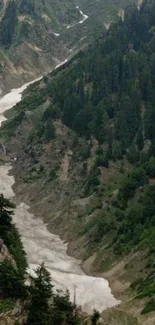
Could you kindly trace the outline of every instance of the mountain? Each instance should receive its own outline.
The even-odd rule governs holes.
[[[25,82],[33,79],[40,75],[50,71],[59,63],[72,55],[88,43],[95,36],[101,33],[107,24],[117,17],[117,12],[127,4],[124,0],[113,2],[109,0],[105,2],[101,1],[97,2],[86,1],[54,0],[2,0],[0,4],[0,85],[1,93],[6,92],[13,87],[17,87]]]
[[[19,85],[25,81],[34,79],[36,75],[49,71],[57,64],[64,59],[65,56],[68,55],[69,51],[63,43],[58,39],[59,33],[62,29],[67,27],[68,24],[72,24],[81,19],[81,14],[72,2],[67,0],[55,1],[45,0],[47,1],[19,0],[10,0],[6,1],[1,1],[0,14],[0,31],[1,35],[0,39],[1,49],[0,47],[1,76],[0,89],[6,90]]]
[[[36,83],[28,87],[24,94],[23,100],[9,112],[10,119],[4,123],[0,132],[2,142],[7,146],[8,157],[16,157],[13,170],[16,180],[15,190],[20,199],[29,203],[37,216],[41,216],[48,225],[49,229],[58,234],[65,240],[70,242],[68,252],[83,260],[83,267],[86,272],[103,276],[109,280],[114,293],[123,301],[119,308],[106,311],[102,314],[106,321],[113,325],[124,324],[127,318],[129,324],[153,324],[155,317],[155,282],[154,259],[155,229],[155,123],[155,99],[154,95],[155,81],[155,1],[146,0],[139,9],[134,3],[126,9],[124,19],[112,24],[108,31],[101,36],[86,49],[81,51],[68,62]]]

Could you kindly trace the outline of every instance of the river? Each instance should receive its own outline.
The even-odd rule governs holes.
[[[41,219],[37,218],[31,213],[29,211],[29,206],[22,202],[17,207],[13,219],[20,233],[28,259],[30,272],[33,273],[36,268],[40,263],[44,262],[51,274],[53,283],[57,289],[62,290],[69,289],[71,298],[73,301],[74,291],[76,287],[76,303],[82,307],[83,311],[90,313],[95,309],[99,310],[100,312],[107,308],[119,304],[119,302],[112,294],[107,280],[97,277],[93,277],[85,275],[81,268],[81,261],[67,255],[67,245],[58,236],[54,235],[47,230],[46,226]],[[18,89],[14,89],[9,93],[0,99],[0,125],[6,119],[3,114],[4,112],[12,107],[22,99],[22,92],[28,85],[27,83]],[[12,167],[9,163],[4,165],[0,166],[0,193],[3,193],[7,197],[13,199],[15,196],[11,186],[15,183],[14,177],[8,174]]]

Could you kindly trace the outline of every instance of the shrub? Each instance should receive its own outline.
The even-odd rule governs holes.
[[[141,314],[145,314],[155,310],[155,301],[153,298],[151,299],[150,300],[144,308],[141,313]]]

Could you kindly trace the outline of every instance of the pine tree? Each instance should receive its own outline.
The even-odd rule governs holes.
[[[16,267],[12,265],[12,261],[6,259],[6,260],[0,263],[0,296],[6,298],[19,298],[24,299],[26,296],[26,289],[24,285],[24,280],[21,276]]]
[[[13,210],[11,210],[15,208],[15,205],[6,198],[5,199],[2,193],[0,196],[0,237],[2,237],[4,241],[6,240],[8,232],[11,229],[12,225],[12,220]]]
[[[128,150],[127,157],[128,161],[133,164],[135,164],[139,159],[139,151],[138,153],[137,149],[133,143]]]
[[[50,325],[61,325],[65,324],[70,325],[76,325],[80,324],[79,320],[79,316],[75,305],[70,301],[69,292],[67,291],[66,293],[60,296],[59,294],[54,295],[51,313],[51,316]]]
[[[53,123],[52,119],[48,119],[46,124],[45,133],[45,140],[48,142],[53,139],[55,138],[55,127]]]
[[[137,134],[136,140],[136,144],[137,144],[139,150],[141,151],[143,149],[144,145],[144,139],[142,131],[142,128],[140,128]]]
[[[93,315],[92,314],[91,319],[92,325],[97,325],[98,321],[100,317],[100,315],[98,311],[94,310]]]
[[[37,278],[33,277],[32,280],[32,285],[30,290],[31,294],[31,300],[30,302],[28,316],[27,321],[27,325],[45,325],[49,324],[49,314],[50,316],[49,300],[52,296],[52,287],[50,275],[43,263],[36,271]]]

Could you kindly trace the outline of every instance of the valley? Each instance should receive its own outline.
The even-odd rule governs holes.
[[[29,212],[30,207],[21,201],[19,204],[19,198],[16,198],[12,188],[14,184],[14,176],[9,175],[12,168],[10,164],[0,165],[0,191],[6,198],[13,199],[14,202],[17,202],[17,206],[13,220],[21,236],[28,259],[29,270],[30,274],[34,274],[34,270],[43,262],[51,274],[53,284],[55,285],[56,290],[63,290],[63,292],[69,290],[71,299],[73,302],[75,288],[76,286],[76,302],[78,306],[81,306],[83,311],[91,314],[95,308],[101,312],[105,309],[119,304],[119,300],[116,300],[112,295],[107,281],[101,278],[90,277],[85,275],[81,268],[81,261],[68,256],[66,252],[67,250],[67,245],[57,236],[49,232],[46,227],[41,218],[35,218],[35,216]],[[15,89],[4,97],[0,102],[0,123],[5,120],[3,114],[6,110],[11,108],[15,104],[21,100],[22,91],[27,87],[27,83],[19,89]]]
[[[132,1],[124,12],[125,2],[76,0],[72,11],[70,7],[65,9],[71,11],[69,16],[61,14],[54,8],[57,21],[48,31],[57,41],[63,51],[65,43],[65,54],[56,59],[54,64],[49,64],[39,79],[7,93],[0,101],[0,119],[1,123],[0,136],[0,173],[2,192],[17,203],[17,207],[14,219],[21,235],[28,257],[31,273],[33,267],[44,261],[53,278],[53,282],[60,288],[69,288],[73,302],[76,287],[77,304],[82,306],[84,311],[90,313],[96,307],[101,313],[103,324],[110,325],[153,325],[155,321],[155,271],[154,254],[155,232],[155,111],[154,107],[155,69],[155,39],[154,35],[155,19],[155,3],[147,0],[138,5]],[[43,14],[40,4],[35,9],[31,19],[37,22]],[[35,46],[45,48],[47,44],[43,43],[44,36]],[[41,75],[38,67],[38,74],[32,70],[34,78]],[[10,49],[14,50],[14,35]],[[33,243],[34,251],[30,248]],[[69,4],[67,0],[64,5]]]

